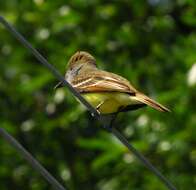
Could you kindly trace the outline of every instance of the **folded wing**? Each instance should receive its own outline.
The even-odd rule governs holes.
[[[130,94],[130,98],[138,101],[140,105],[143,104],[143,105],[147,105],[159,111],[165,112],[169,112],[170,110],[152,99],[136,90],[130,83],[129,81],[122,77],[118,75],[104,71],[99,70],[95,70],[95,71],[87,73],[87,75],[82,74],[81,76],[79,75],[73,79],[72,83],[73,87],[81,93],[94,92],[121,92]]]
[[[118,75],[104,71],[97,70],[93,71],[92,73],[92,71],[85,76],[82,74],[81,76],[79,75],[76,77],[74,79],[71,83],[76,90],[77,90],[81,93],[88,92],[122,92],[132,94],[136,94],[134,93],[138,91],[135,88],[130,85],[129,81]]]

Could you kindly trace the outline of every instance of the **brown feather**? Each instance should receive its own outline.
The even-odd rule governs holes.
[[[118,75],[108,72],[96,69],[90,69],[89,71],[87,70],[83,71],[85,72],[85,74],[81,72],[78,76],[74,77],[74,80],[71,82],[73,86],[74,87],[80,92],[113,92],[117,91],[118,92],[122,92],[131,94],[135,94],[136,90],[135,88],[130,85],[129,81]],[[88,80],[91,79],[90,81]],[[86,84],[85,82],[86,80]]]
[[[153,100],[147,96],[141,93],[136,93],[135,98],[137,100],[145,104],[150,106],[159,111],[166,112],[171,112],[169,109],[164,106]]]
[[[100,92],[119,92],[126,93],[130,94],[130,98],[134,99],[140,102],[140,107],[146,105],[148,105],[159,111],[166,112],[170,112],[170,110],[162,105],[153,100],[147,96],[143,94],[138,91],[132,86],[128,80],[116,74],[100,70],[96,67],[96,61],[94,57],[88,53],[81,51],[77,51],[71,58],[68,64],[68,68],[71,68],[78,65],[85,64],[85,66],[81,67],[80,68],[79,72],[69,81],[77,91],[81,93]]]

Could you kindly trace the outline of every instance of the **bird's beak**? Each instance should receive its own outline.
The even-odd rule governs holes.
[[[63,86],[63,82],[61,81],[57,83],[54,88],[56,90],[58,88],[64,87]]]

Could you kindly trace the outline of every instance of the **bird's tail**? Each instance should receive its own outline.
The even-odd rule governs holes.
[[[147,96],[141,93],[136,93],[135,97],[134,98],[138,101],[143,103],[159,111],[164,112],[171,112],[170,110],[157,102],[153,100]]]

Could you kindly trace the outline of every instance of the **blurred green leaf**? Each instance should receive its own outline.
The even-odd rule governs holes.
[[[27,1],[8,0],[0,2],[0,13],[20,31],[60,72],[64,74],[67,63],[72,54],[79,50],[85,50],[94,55],[100,68],[122,75],[132,82],[135,87],[170,108],[172,112],[168,114],[160,113],[148,107],[134,112],[120,114],[115,125],[125,134],[128,139],[141,153],[145,154],[152,163],[173,182],[178,189],[193,189],[196,184],[195,177],[195,135],[196,118],[195,111],[196,84],[194,66],[196,62],[196,42],[195,21],[196,5],[194,0],[188,0],[170,1],[166,0],[130,1],[116,1],[108,2],[101,0],[79,0],[65,1],[59,0],[53,1],[39,0]],[[166,189],[159,180],[148,170],[123,146],[110,134],[102,131],[99,123],[94,120],[86,109],[78,103],[68,90],[63,88],[58,91],[53,90],[54,85],[58,82],[13,36],[0,25],[0,120],[1,126],[15,136],[58,180],[63,182],[70,189],[84,189],[121,190],[136,189],[140,190],[153,189]],[[31,189],[42,190],[51,188],[4,140],[0,138],[0,189]]]

